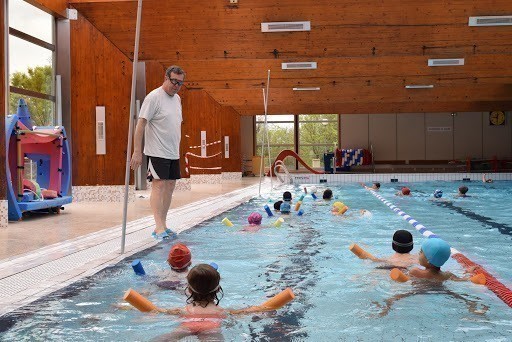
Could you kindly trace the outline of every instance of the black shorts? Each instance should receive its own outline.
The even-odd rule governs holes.
[[[180,171],[180,166],[179,159],[175,160],[148,156],[148,173],[147,178],[150,182],[154,179],[171,180],[176,180],[181,178]]]

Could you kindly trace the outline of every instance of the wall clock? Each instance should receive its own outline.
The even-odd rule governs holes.
[[[496,126],[505,124],[505,113],[502,111],[493,111],[489,113],[489,120],[490,124]]]

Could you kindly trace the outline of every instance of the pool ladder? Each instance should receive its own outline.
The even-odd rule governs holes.
[[[291,184],[293,180],[288,170],[282,160],[278,160],[275,162],[274,169],[274,174],[279,180],[282,184],[279,185],[287,184]],[[285,176],[283,177],[278,171],[280,167],[284,170]]]

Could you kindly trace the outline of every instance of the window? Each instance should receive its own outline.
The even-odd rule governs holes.
[[[274,162],[276,157],[281,151],[286,149],[295,150],[294,137],[294,115],[267,115],[267,124],[270,146],[270,150],[271,162]],[[261,115],[256,117],[256,155],[261,155],[261,148],[264,136],[264,124],[265,116]],[[295,160],[292,158],[286,158],[285,163],[286,167],[290,169],[295,169]],[[265,148],[264,163],[268,166],[267,142],[265,136]]]
[[[319,159],[321,167],[323,167],[323,154],[326,152],[332,152],[338,144],[338,114],[316,114],[314,115],[299,115],[299,154],[306,164],[313,166],[313,159]]]
[[[33,120],[36,125],[55,125],[54,58],[55,47],[54,40],[55,19],[51,15],[21,0],[8,0],[9,12],[8,16],[9,24],[9,81],[10,87],[9,110],[12,115],[16,113],[19,99],[23,98],[28,106]]]

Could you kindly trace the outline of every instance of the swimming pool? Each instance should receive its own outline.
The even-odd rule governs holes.
[[[356,242],[376,256],[392,255],[391,236],[396,229],[406,229],[412,232],[416,242],[414,252],[418,252],[423,237],[401,218],[357,184],[330,185],[337,197],[351,208],[347,218],[332,216],[328,206],[315,205],[310,195],[303,202],[304,216],[290,215],[280,228],[263,229],[256,233],[241,233],[236,230],[246,223],[246,218],[251,211],[260,211],[264,216],[264,225],[274,222],[275,218],[267,219],[262,207],[268,203],[268,197],[254,199],[181,234],[179,239],[191,248],[194,263],[215,261],[219,266],[224,296],[220,303],[222,307],[239,308],[260,303],[266,298],[289,286],[296,292],[296,300],[279,311],[227,319],[222,327],[225,340],[331,341],[336,340],[434,341],[449,340],[480,341],[484,340],[501,341],[509,340],[512,332],[512,310],[485,287],[468,283],[448,282],[436,287],[409,283],[401,284],[390,281],[389,270],[375,269],[376,264],[356,258],[348,249],[351,242]],[[1,340],[120,341],[145,341],[172,331],[179,323],[174,317],[149,315],[134,311],[119,310],[110,304],[121,302],[122,292],[131,287],[141,292],[150,290],[149,299],[161,307],[183,306],[186,301],[182,291],[157,290],[149,278],[134,276],[130,263],[135,257],[141,259],[148,274],[153,275],[167,267],[165,260],[171,244],[160,244],[96,275],[1,318]],[[459,182],[426,182],[406,184],[412,189],[413,197],[403,198],[394,196],[404,183],[384,183],[379,193],[406,212],[510,287],[512,276],[510,266],[512,223],[508,200],[512,191],[512,182],[503,181],[490,184],[471,182],[467,198],[454,198]],[[462,276],[462,268],[451,258],[443,268]],[[432,201],[432,192],[439,187],[448,202]],[[385,316],[386,300],[396,295],[404,297],[392,304]],[[371,218],[360,217],[357,209],[369,209],[373,214]],[[237,226],[230,229],[219,222],[226,216]],[[301,186],[288,188],[296,198],[303,193]],[[272,201],[279,198],[284,188],[271,194]]]

